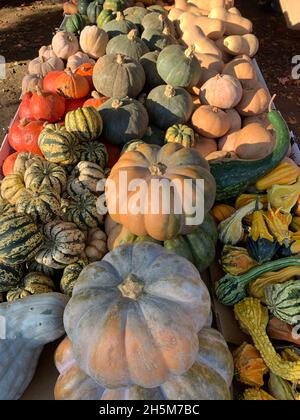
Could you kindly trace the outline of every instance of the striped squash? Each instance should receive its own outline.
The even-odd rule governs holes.
[[[166,142],[172,142],[181,144],[185,147],[193,147],[193,146],[195,142],[194,130],[191,128],[183,124],[175,124],[168,128],[165,137]]]
[[[102,119],[99,112],[92,106],[88,106],[71,111],[66,114],[65,120],[65,124],[67,131],[74,135],[81,141],[91,141],[97,139],[101,135],[103,127]]]
[[[29,261],[34,258],[37,253],[41,248],[43,244],[43,236],[39,231],[37,226],[29,216],[13,212],[5,214],[1,217],[0,230],[0,260],[5,263],[14,265]]]
[[[33,162],[43,162],[44,160],[41,156],[34,154],[30,152],[20,152],[17,157],[14,164],[14,172],[19,172],[24,175],[25,172]]]
[[[1,194],[3,198],[7,200],[10,204],[15,205],[20,195],[25,189],[24,180],[22,174],[21,174],[17,172],[16,173],[8,174],[3,180],[1,184]]]
[[[15,211],[15,206],[14,206],[11,204],[5,199],[0,196],[0,215],[3,215],[4,213],[13,212]]]
[[[69,296],[72,296],[72,292],[75,284],[80,274],[84,267],[88,266],[88,261],[84,259],[80,259],[82,260],[79,260],[75,263],[71,264],[64,268],[63,275],[60,282],[60,288],[63,293]]]
[[[37,261],[33,260],[27,266],[28,272],[38,272],[43,274],[53,279],[60,278],[61,276],[61,270],[58,270],[50,267],[43,264],[38,263]]]
[[[41,133],[39,137],[38,143],[41,150],[45,158],[50,162],[59,164],[64,165],[73,165],[77,163],[79,159],[78,140],[75,135],[69,132],[63,127],[53,124],[47,124]]]
[[[20,195],[18,200],[16,204],[16,211],[31,216],[33,220],[37,223],[47,223],[53,220],[60,215],[61,211],[61,206],[59,194],[53,190],[47,187],[41,187],[37,190],[25,189]]]
[[[286,282],[282,283],[275,284],[268,286],[264,289],[266,303],[270,311],[275,317],[284,322],[291,325],[295,324],[300,322],[300,280],[291,280]]]
[[[76,224],[67,222],[54,221],[45,225],[43,231],[46,238],[45,244],[41,249],[36,256],[36,261],[40,264],[48,266],[55,269],[61,269],[70,264],[76,262],[79,258],[85,247],[85,236],[83,232],[77,228]]]
[[[23,265],[14,265],[14,266],[6,264],[1,262],[0,265],[0,292],[6,292],[12,288],[18,286],[18,285],[21,281],[23,274]]]
[[[97,193],[97,186],[100,180],[105,179],[105,174],[103,169],[98,165],[94,163],[85,161],[80,161],[74,169],[69,182],[67,190],[71,197],[76,197],[76,195],[81,194],[86,191],[93,193]],[[105,188],[103,183],[101,192]]]
[[[12,289],[8,292],[6,297],[8,301],[13,301],[24,298],[31,295],[38,294],[54,292],[55,290],[55,285],[52,279],[41,273],[37,272],[31,272],[25,276],[21,283],[18,287]]]
[[[116,14],[117,13],[112,10],[102,10],[98,16],[97,21],[97,25],[99,28],[103,28],[104,24],[116,18]]]
[[[98,164],[101,168],[105,169],[107,165],[108,161],[108,153],[106,148],[105,145],[96,141],[92,141],[94,142],[85,142],[81,143],[79,147],[80,155],[80,160],[82,161],[86,161]]]
[[[40,187],[44,187],[55,191],[60,194],[65,190],[67,182],[67,177],[64,168],[53,163],[44,160],[40,160],[32,163],[25,172],[24,176],[25,186],[30,189],[35,190],[39,189]]]
[[[78,195],[69,201],[69,205],[65,210],[65,219],[69,222],[73,222],[80,229],[86,230],[90,228],[94,228],[98,226],[102,223],[103,219],[102,215],[98,214],[96,206],[97,200],[96,196],[89,192],[85,192],[80,195]]]
[[[126,6],[126,0],[105,0],[103,7],[104,10],[111,10],[115,11],[115,12],[124,10]]]

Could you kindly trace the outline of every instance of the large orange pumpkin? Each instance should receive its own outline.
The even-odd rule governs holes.
[[[161,400],[226,400],[230,399],[229,387],[231,383],[233,374],[233,367],[232,356],[222,335],[218,331],[207,327],[202,329],[198,335],[199,345],[199,349],[196,361],[190,370],[180,376],[176,376],[159,387],[147,389],[139,386],[133,386],[128,388],[110,389],[106,389],[98,384],[83,371],[80,368],[75,360],[72,348],[72,344],[68,337],[63,340],[58,347],[55,354],[55,363],[60,375],[56,383],[54,393],[56,400]]]
[[[180,375],[187,371],[195,362],[199,346],[197,334],[205,325],[210,313],[210,295],[196,268],[184,258],[165,250],[162,246],[149,242],[132,245],[123,245],[108,253],[101,261],[90,264],[80,274],[64,314],[64,323],[67,334],[73,345],[74,354],[81,368],[98,383],[109,388],[116,388],[134,385],[153,387],[160,385],[175,375]]]
[[[70,98],[77,99],[86,97],[89,93],[90,89],[89,83],[85,77],[79,74],[75,74],[68,67],[64,72],[55,79],[55,88],[57,92],[66,98]]]
[[[200,210],[202,204],[204,208],[204,215],[210,210],[213,205],[215,197],[215,181],[209,170],[209,164],[193,149],[184,147],[176,143],[168,143],[161,148],[159,146],[142,143],[135,150],[124,153],[113,168],[109,177],[110,182],[106,184],[106,196],[107,206],[112,219],[128,228],[131,232],[138,236],[148,235],[160,241],[170,239],[178,235],[190,232],[196,225],[190,216]],[[164,194],[156,194],[154,189],[149,186],[153,185],[152,180],[164,180]],[[204,195],[196,186],[196,180],[204,180]],[[175,188],[170,188],[170,181],[177,184],[175,194]],[[193,180],[192,185],[187,186],[185,180]],[[133,183],[137,183],[134,190],[128,191]],[[171,192],[169,198],[165,197],[167,192]],[[199,206],[196,210],[190,207],[195,205]],[[134,203],[138,193],[139,197],[138,202]],[[110,189],[111,184],[117,188]],[[178,193],[180,189],[186,194]],[[177,210],[174,204],[176,200]],[[166,205],[170,209],[166,211]],[[202,219],[198,224],[202,223]]]

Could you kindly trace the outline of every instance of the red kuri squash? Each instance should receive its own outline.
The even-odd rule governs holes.
[[[31,112],[30,107],[30,103],[32,96],[32,92],[26,92],[23,96],[19,109],[18,114],[19,119],[23,119],[25,118],[29,120],[33,120],[34,119]]]
[[[30,111],[34,119],[46,121],[51,123],[60,120],[65,113],[65,99],[61,96],[54,93],[46,92],[42,92],[41,88],[37,88],[36,92],[32,94],[30,102]]]
[[[29,151],[36,154],[41,155],[42,154],[38,145],[38,138],[40,134],[44,127],[44,121],[29,121],[25,119],[21,119],[23,120],[18,120],[14,123],[9,132],[8,137],[9,144],[18,152],[25,151]]]
[[[56,93],[55,82],[58,76],[62,75],[65,72],[61,71],[54,71],[50,72],[44,77],[42,85],[43,91],[47,92]]]
[[[15,153],[10,154],[5,160],[2,167],[2,171],[4,176],[5,176],[14,172],[14,166],[17,156],[18,158],[19,152],[15,152]]]

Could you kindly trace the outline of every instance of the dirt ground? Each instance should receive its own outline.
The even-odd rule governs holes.
[[[7,64],[7,76],[5,80],[0,80],[0,141],[3,139],[6,129],[18,106],[21,89],[21,81],[25,73],[28,61],[36,56],[40,46],[49,44],[54,31],[59,25],[62,19],[62,1],[47,0],[43,1],[32,1],[0,0],[0,54],[5,57]],[[244,16],[254,21],[254,31],[260,39],[260,48],[257,59],[271,92],[277,94],[276,104],[282,112],[290,126],[300,138],[300,80],[291,80],[292,64],[292,57],[300,53],[300,32],[288,30],[283,16],[278,17],[264,11],[257,6],[257,0],[236,0],[237,5],[241,10]]]

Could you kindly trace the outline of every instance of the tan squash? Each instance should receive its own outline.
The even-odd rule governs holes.
[[[86,26],[82,31],[80,35],[80,46],[83,52],[84,52],[94,59],[97,59],[101,57],[105,54],[106,47],[109,39],[107,33],[102,29],[94,25],[92,26]]]
[[[205,158],[210,154],[217,151],[217,144],[215,140],[210,138],[201,137],[197,135],[195,144],[193,147],[201,156]]]
[[[210,39],[217,40],[223,36],[225,32],[225,27],[224,22],[218,19],[211,19],[207,17],[203,16],[199,16],[189,12],[184,12],[179,18],[181,31],[184,32],[189,29],[193,26],[200,28],[204,35]]]
[[[209,54],[222,58],[222,54],[214,42],[205,36],[200,28],[196,26],[192,26],[189,30],[185,31],[182,35],[182,40],[186,46],[195,46],[195,53],[205,54]]]
[[[201,75],[197,86],[192,88],[192,92],[197,95],[199,95],[201,86],[208,80],[217,75],[222,73],[224,67],[224,63],[219,57],[215,55],[207,54],[195,53],[195,55],[198,60],[201,67]]]
[[[228,12],[239,16],[243,16],[242,15],[239,9],[235,7],[232,7],[228,9]]]
[[[243,127],[245,127],[250,124],[254,123],[258,123],[268,130],[273,130],[273,127],[269,120],[267,116],[267,112],[265,112],[263,113],[258,115],[247,117],[243,119]]]
[[[208,105],[202,105],[194,112],[191,118],[192,125],[196,132],[197,132],[202,136],[210,138],[216,138],[224,136],[228,132],[230,128],[230,120],[228,115],[223,111],[215,107],[212,107]]]
[[[238,157],[235,152],[217,151],[212,153],[210,153],[207,157],[206,155],[206,160],[221,161],[231,160],[235,160],[239,158]]]
[[[203,11],[207,13],[208,13],[213,9],[217,7],[220,7],[228,9],[234,6],[234,0],[187,0],[188,3],[192,3]]]
[[[229,131],[222,137],[218,140],[218,150],[230,151],[234,151],[235,149],[236,133],[241,129],[242,125],[241,117],[240,116],[238,112],[234,109],[230,109],[225,111],[229,117],[230,119],[231,126]]]
[[[252,87],[244,89],[242,98],[240,102],[236,108],[240,115],[247,117],[250,116],[254,116],[259,115],[267,111],[270,100],[270,96],[266,89],[259,83],[257,83]]]
[[[242,99],[243,91],[242,86],[238,79],[232,76],[228,75],[218,75],[208,80],[201,88],[200,95],[201,103],[204,104],[209,105],[223,109],[231,109],[235,107]]]
[[[208,11],[200,8],[195,5],[195,3],[190,3],[185,0],[175,0],[175,8],[185,11],[193,13],[197,15],[207,16],[208,15]]]
[[[248,57],[253,57],[257,52],[259,48],[259,43],[258,39],[255,35],[251,34],[245,35],[234,35],[226,37],[223,42],[223,46],[226,52],[227,52],[231,55],[235,55],[236,56],[244,54],[250,56]]]
[[[245,55],[236,58],[226,64],[223,70],[223,74],[231,75],[237,78],[241,83],[244,88],[251,88],[258,80],[256,71],[252,62],[250,58]]]
[[[243,35],[248,34],[252,32],[253,28],[252,22],[250,20],[233,13],[231,13],[224,8],[220,7],[215,7],[217,8],[212,9],[209,14],[209,18],[214,19],[218,19],[222,21],[225,25],[225,33],[228,35]]]
[[[248,125],[238,132],[235,144],[235,151],[241,159],[261,159],[265,157],[271,153],[274,145],[273,140],[271,133],[258,123],[253,123]]]

